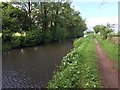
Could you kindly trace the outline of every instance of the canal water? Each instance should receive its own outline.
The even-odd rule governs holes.
[[[3,53],[2,58],[2,87],[5,88],[46,88],[47,86],[48,81],[53,77],[54,73],[56,70],[57,66],[59,66],[63,57],[64,56],[68,53],[69,53],[73,46],[72,45],[73,41],[66,41],[64,42],[52,43],[44,45],[42,45],[34,47],[25,48],[21,49],[17,49],[11,50],[5,53]]]

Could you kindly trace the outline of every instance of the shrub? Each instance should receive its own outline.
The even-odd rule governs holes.
[[[75,39],[73,44],[74,46],[74,48],[76,48],[80,46],[80,44],[82,44],[84,39],[82,38],[78,38],[80,39]]]
[[[33,31],[29,32],[30,31],[26,32],[25,41],[25,46],[33,46],[37,44],[41,43],[42,39],[42,34],[39,30],[39,32],[37,30]]]
[[[46,43],[51,42],[53,37],[52,34],[53,33],[49,30],[50,31],[45,32],[47,31],[44,32],[43,37],[43,42]]]
[[[54,36],[53,40],[56,41],[63,41],[66,37],[67,33],[66,29],[62,28],[58,26],[57,25],[56,30],[53,30],[53,38]]]
[[[25,42],[25,36],[13,36],[11,40],[12,46],[12,48],[16,48],[24,46]]]

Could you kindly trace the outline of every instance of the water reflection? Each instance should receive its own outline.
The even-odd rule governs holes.
[[[37,51],[37,47],[34,47],[34,51]]]
[[[22,49],[20,50],[22,54],[24,53],[24,49]]]

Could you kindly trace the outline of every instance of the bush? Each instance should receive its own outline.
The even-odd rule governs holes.
[[[62,28],[58,26],[57,25],[56,30],[53,30],[53,38],[54,36],[53,40],[56,41],[63,41],[66,37],[67,33],[66,29]]]
[[[47,32],[44,32],[43,37],[43,42],[46,43],[51,42],[53,38],[52,33],[49,29]]]
[[[25,41],[25,46],[33,46],[38,44],[41,43],[42,39],[42,35],[41,31],[38,31],[37,30],[33,31],[29,32],[30,31],[26,32]]]
[[[76,48],[80,46],[80,44],[82,44],[84,40],[83,38],[78,38],[80,39],[75,39],[73,44],[74,46],[74,48]]]
[[[8,50],[12,48],[12,42],[11,44],[12,35],[11,31],[9,29],[5,29],[3,30],[2,31],[2,50],[4,51]]]
[[[7,42],[3,42],[2,45],[2,51],[6,51],[11,49],[12,47],[11,43],[9,42],[5,43]]]
[[[12,48],[18,48],[24,46],[25,42],[25,36],[13,36],[11,40],[12,46]]]

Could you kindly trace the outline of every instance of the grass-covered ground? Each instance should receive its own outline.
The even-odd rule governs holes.
[[[61,61],[61,66],[60,66],[52,79],[53,80],[50,80],[48,84],[48,88],[101,88],[102,86],[101,80],[100,80],[99,76],[99,72],[97,62],[97,60],[95,46],[93,37],[90,37],[86,38],[81,38],[77,40],[75,40],[74,45],[74,46],[73,50],[64,57],[63,58],[62,63]]]
[[[104,50],[107,54],[110,59],[116,61],[117,62],[119,58],[118,59],[118,55],[120,57],[118,54],[118,47],[120,47],[120,45],[116,44],[115,45],[112,41],[108,40],[104,40],[100,38],[97,39],[100,45]]]
[[[109,59],[113,61],[114,62],[116,62],[116,66],[115,67],[115,68],[120,70],[120,67],[118,67],[119,65],[118,66],[117,63],[119,64],[120,62],[120,52],[119,54],[120,48],[120,44],[116,44],[114,43],[110,40],[104,40],[99,37],[100,38],[97,38],[98,41],[101,47],[103,48],[107,55]]]

